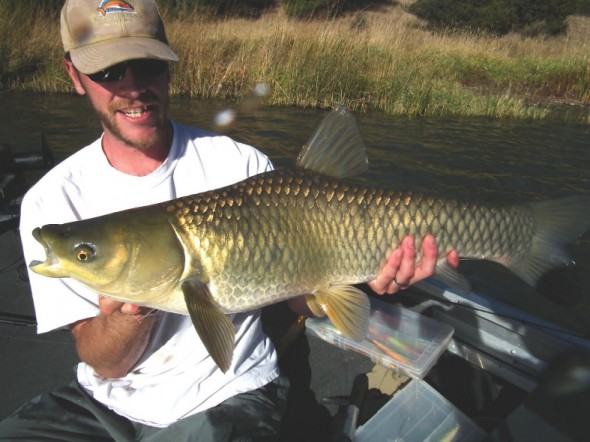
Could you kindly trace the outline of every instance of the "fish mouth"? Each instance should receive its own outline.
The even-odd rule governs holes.
[[[32,233],[33,237],[43,246],[46,254],[46,261],[32,260],[28,267],[34,272],[41,275],[51,277],[64,277],[68,276],[59,261],[48,241],[43,238],[43,233],[42,228],[35,228]]]

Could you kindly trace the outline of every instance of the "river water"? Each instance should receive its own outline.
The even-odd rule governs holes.
[[[590,194],[590,127],[556,120],[537,122],[482,119],[410,119],[370,113],[357,115],[359,126],[366,143],[371,169],[361,179],[382,186],[412,188],[477,200],[507,202],[544,199],[575,194]],[[289,166],[326,111],[289,108],[241,107],[229,102],[206,101],[174,98],[170,110],[171,117],[180,122],[224,133],[238,140],[254,145],[267,154],[277,166]],[[96,118],[84,99],[73,95],[48,95],[21,93],[1,93],[0,98],[0,142],[9,143],[15,152],[38,149],[40,136],[44,134],[58,161],[97,138],[101,133]],[[474,290],[511,303],[590,337],[590,235],[586,235],[571,251],[578,264],[573,272],[577,284],[564,284],[563,294],[553,301],[536,293],[496,265],[465,263],[461,266],[473,284]],[[225,109],[237,110],[234,123],[222,128],[215,126],[215,117]]]

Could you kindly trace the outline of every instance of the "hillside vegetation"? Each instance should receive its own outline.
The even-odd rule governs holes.
[[[376,8],[338,14],[333,18],[293,19],[282,7],[265,9],[260,15],[218,17],[198,9],[168,9],[162,0],[162,8],[171,45],[179,54],[181,61],[173,67],[172,93],[204,98],[242,99],[251,96],[256,85],[264,84],[268,93],[265,98],[267,105],[329,107],[342,101],[355,110],[378,110],[393,114],[416,116],[484,116],[510,118],[544,118],[555,105],[574,105],[582,109],[590,109],[590,18],[581,16],[566,17],[564,32],[555,36],[529,35],[513,32],[501,35],[480,31],[440,30],[406,11],[411,1],[388,2]],[[1,0],[0,5],[0,88],[7,90],[21,89],[42,92],[68,92],[73,90],[61,64],[63,53],[59,37],[59,8],[51,7],[53,0],[38,0],[29,8],[17,7],[31,2],[27,0]],[[590,124],[590,115],[586,112],[583,120]]]

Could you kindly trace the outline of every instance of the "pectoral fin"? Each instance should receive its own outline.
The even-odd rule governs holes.
[[[223,313],[215,303],[207,285],[198,279],[186,279],[181,286],[187,307],[194,326],[205,347],[214,361],[224,373],[229,369],[232,360],[235,342],[235,329],[229,317]]]
[[[359,342],[366,337],[368,327],[370,311],[370,303],[367,295],[355,287],[349,285],[337,284],[315,293],[315,308],[326,314],[336,327],[346,336]]]

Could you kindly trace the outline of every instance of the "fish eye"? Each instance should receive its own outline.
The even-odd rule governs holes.
[[[96,254],[94,246],[90,244],[79,244],[74,249],[76,258],[79,262],[84,263],[90,262],[94,258]]]

